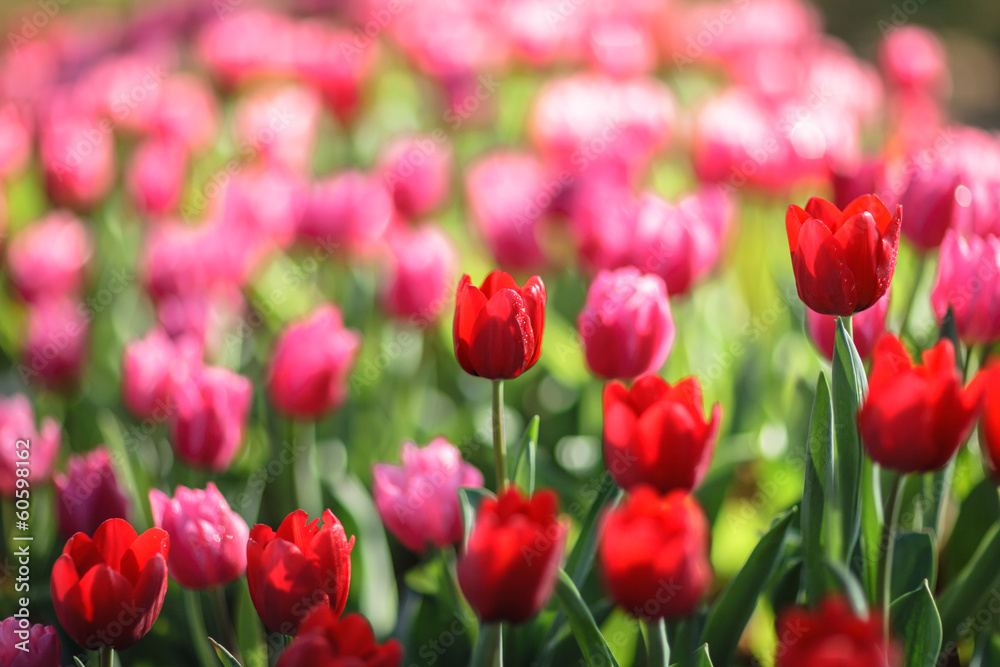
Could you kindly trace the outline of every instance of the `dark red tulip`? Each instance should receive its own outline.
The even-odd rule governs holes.
[[[620,506],[605,516],[599,544],[599,554],[605,584],[613,600],[626,611],[634,616],[646,619],[671,618],[688,614],[695,608],[713,578],[709,559],[709,526],[702,510],[693,497],[681,491],[674,491],[664,496],[659,496],[652,487],[638,486]]]
[[[838,667],[846,664],[855,667],[901,667],[901,656],[897,647],[891,643],[887,644],[883,634],[883,622],[877,614],[871,614],[863,619],[854,615],[843,599],[835,597],[826,599],[818,610],[812,611],[799,607],[792,608],[782,613],[777,622],[777,637],[779,643],[776,654],[776,667]]]
[[[988,466],[995,477],[1000,477],[1000,361],[995,361],[987,366],[985,370],[979,373],[973,383],[973,393],[981,393],[982,418],[979,428],[980,449],[985,453]]]
[[[329,509],[324,512],[322,518],[308,522],[306,511],[296,510],[286,517],[276,532],[266,525],[258,524],[251,530],[247,546],[247,577],[251,599],[262,621],[272,631],[293,636],[309,611],[320,604],[327,605],[338,618],[345,607],[350,585],[351,565],[350,557],[355,538],[348,539],[341,523]]]
[[[848,316],[871,307],[886,293],[894,272],[899,240],[902,208],[898,207],[893,215],[876,195],[865,195],[854,200],[842,211],[826,200],[813,196],[804,209],[792,204],[786,213],[786,228],[799,298],[811,309],[822,314]]]
[[[515,487],[510,487],[497,499],[485,499],[480,506],[469,542],[458,563],[458,579],[463,593],[483,623],[507,622],[522,623],[535,615],[546,603],[553,591],[565,544],[567,527],[557,517],[558,498],[554,492],[546,490],[539,491],[529,498],[524,497]]]
[[[121,519],[110,519],[99,526],[92,539],[83,533],[77,533],[66,544],[52,571],[51,590],[53,604],[58,620],[69,636],[85,648],[93,650],[105,647],[121,650],[130,647],[148,633],[160,613],[167,588],[169,539],[165,531],[153,527],[139,536],[129,523]]]
[[[945,465],[965,441],[971,431],[978,408],[978,391],[972,386],[963,389],[961,376],[956,367],[954,347],[947,338],[923,354],[923,364],[915,367],[902,341],[888,333],[878,342],[868,382],[870,391],[857,417],[864,446],[872,459],[883,466],[905,473],[932,471]]]
[[[709,419],[705,420],[701,390],[697,377],[688,377],[671,386],[657,375],[645,375],[628,390],[618,381],[606,385],[604,392],[604,442],[603,446],[605,465],[618,485],[627,490],[639,484],[651,485],[662,493],[675,489],[692,489],[698,485],[708,468],[721,416],[721,407],[716,403]]]
[[[470,374],[494,380],[515,378],[533,366],[540,356],[544,325],[546,292],[539,276],[531,276],[522,288],[505,272],[497,270],[489,274],[479,289],[472,284],[468,275],[463,275],[457,291],[453,330],[455,353],[461,367]]]
[[[354,667],[398,667],[402,658],[402,649],[398,641],[391,640],[381,645],[377,644],[370,624],[361,614],[350,614],[340,619],[327,605],[315,608],[303,621],[296,639],[282,654],[277,667],[319,667],[340,665]]]

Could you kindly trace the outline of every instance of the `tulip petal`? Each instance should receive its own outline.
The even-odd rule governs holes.
[[[786,212],[786,233],[788,238],[790,253],[794,256],[798,243],[798,237],[802,226],[811,216],[799,206],[795,205],[790,205]]]
[[[838,245],[843,249],[847,264],[856,284],[855,311],[863,310],[873,305],[882,294],[889,283],[882,284],[878,277],[878,261],[879,231],[871,214],[865,211],[845,221],[835,235]]]
[[[545,319],[545,313],[546,293],[544,285],[538,276],[532,276],[520,291],[531,326],[535,341],[534,352],[524,369],[526,370],[535,364],[539,358],[541,353]]]
[[[812,218],[821,221],[834,233],[839,229],[842,220],[846,219],[839,208],[834,204],[822,198],[817,197],[813,197],[808,200],[804,211]]]
[[[873,194],[867,194],[859,197],[852,201],[843,211],[842,218],[845,222],[851,218],[864,212],[867,212],[871,214],[880,234],[884,234],[892,221],[893,215],[878,196]]]
[[[509,289],[517,292],[521,291],[516,282],[511,275],[501,270],[494,270],[489,274],[481,285],[480,290],[485,296],[487,300],[491,299],[498,291],[505,289]]]
[[[133,585],[137,583],[148,562],[157,556],[167,558],[169,553],[169,538],[167,532],[158,528],[151,528],[144,532],[141,536],[137,537],[122,556],[120,571]]]
[[[287,515],[280,525],[276,533],[276,538],[288,541],[297,546],[300,550],[304,550],[312,538],[312,532],[309,528],[308,515],[304,510],[298,509]]]
[[[893,335],[887,333],[879,341],[874,352],[872,367],[869,377],[869,391],[877,393],[883,388],[890,385],[896,376],[900,373],[910,370],[913,364],[909,353],[900,339]]]
[[[87,620],[90,632],[83,645],[90,649],[98,648],[103,642],[99,635],[103,634],[113,639],[112,646],[119,650],[130,647],[135,641],[128,629],[127,618],[134,617],[132,601],[133,587],[120,573],[107,566],[98,566],[91,569],[80,581],[79,586],[84,616]]]
[[[670,395],[671,391],[670,385],[660,377],[654,374],[649,374],[638,379],[632,386],[628,394],[628,401],[636,415],[640,415],[652,405]]]
[[[811,218],[805,223],[800,231],[797,248],[792,260],[798,294],[805,304],[817,313],[833,315],[852,315],[857,301],[855,280],[847,264],[844,251],[823,223]]]
[[[453,324],[453,341],[457,360],[464,371],[472,375],[478,375],[471,360],[470,355],[473,328],[478,317],[485,308],[488,301],[485,295],[477,288],[472,286],[468,274],[463,276],[457,289],[455,312]]]
[[[533,355],[535,340],[522,298],[519,293],[509,289],[501,289],[491,298],[477,318],[472,330],[469,356],[478,375],[492,379],[510,379],[519,375]]]
[[[135,586],[132,598],[135,610],[139,612],[132,623],[132,633],[138,639],[146,635],[151,629],[160,613],[168,585],[168,570],[165,556],[157,553],[147,560]]]
[[[93,537],[93,543],[101,553],[106,565],[116,570],[120,570],[122,557],[138,536],[130,524],[122,519],[110,519],[99,526]]]

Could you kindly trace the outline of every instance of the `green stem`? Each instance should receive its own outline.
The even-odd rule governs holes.
[[[492,420],[493,430],[493,442],[498,495],[505,491],[507,480],[506,447],[504,433],[503,404],[503,380],[493,380]]]
[[[190,631],[199,663],[204,667],[217,667],[217,658],[213,648],[208,640],[201,602],[197,592],[189,589],[184,589],[186,614]]]
[[[113,667],[114,663],[114,651],[112,647],[105,646],[100,649],[99,656],[99,661],[100,667]]]
[[[455,611],[460,613],[463,609],[463,597],[457,585],[453,575],[451,566],[453,558],[449,552],[450,547],[439,549],[442,566],[441,572],[442,582],[447,593],[449,600],[452,604]]]
[[[909,293],[899,331],[901,337],[906,335],[908,324],[916,298],[927,264],[927,253],[920,253],[917,263],[915,276]]]
[[[232,654],[241,664],[243,662],[239,649],[239,645],[234,630],[230,614],[223,587],[219,586],[213,588],[208,591],[209,596],[213,606],[213,610],[218,624],[223,634],[223,640]]]
[[[475,650],[470,663],[470,667],[493,667],[499,651],[502,651],[501,643],[502,641],[501,624],[499,623],[481,625]],[[502,667],[502,656],[499,663]]]
[[[655,621],[646,622],[647,656],[647,664],[650,667],[668,667],[670,663],[670,648],[667,637],[666,628],[666,622],[662,619]]]
[[[895,533],[900,512],[906,480],[906,474],[893,473],[894,475],[884,518],[881,543],[884,549],[884,557],[879,563],[877,592],[879,604],[882,610],[885,636],[888,642],[890,625],[889,610],[892,600],[891,588],[892,566],[894,555]]]
[[[299,508],[305,510],[310,517],[318,517],[322,512],[322,491],[317,472],[315,436],[315,421],[300,422],[296,420],[292,425],[293,440],[296,456],[294,464],[294,478],[296,498]]]
[[[841,316],[841,319],[848,334],[853,341],[853,316],[848,316]]]

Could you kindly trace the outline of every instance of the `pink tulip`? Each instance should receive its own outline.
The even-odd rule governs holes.
[[[587,46],[590,59],[599,70],[611,76],[623,78],[649,73],[657,65],[657,49],[650,31],[650,18],[646,12],[641,13],[624,9],[622,5],[612,5],[590,12]]]
[[[323,305],[306,318],[288,326],[275,343],[268,373],[268,393],[277,410],[283,414],[302,419],[316,419],[339,408],[347,398],[347,382],[357,357],[362,339],[358,332],[344,327],[340,312],[334,305]]]
[[[61,431],[57,422],[49,416],[43,420],[41,430],[36,429],[34,412],[27,398],[20,394],[8,398],[0,396],[0,495],[12,497],[16,490],[17,470],[22,467],[28,470],[28,479],[32,487],[42,484],[50,479],[61,446]],[[17,461],[28,462],[26,466],[18,465]]]
[[[204,292],[188,294],[170,295],[155,301],[157,322],[167,335],[176,341],[188,337],[205,349],[208,357],[218,353],[228,334],[232,334],[240,319],[246,313],[246,302],[240,289],[235,286],[215,286]]]
[[[32,305],[28,310],[28,327],[22,350],[22,359],[18,369],[23,380],[37,380],[48,386],[57,387],[73,384],[79,376],[85,357],[88,340],[89,321],[85,306],[67,298],[53,298]]]
[[[451,147],[446,137],[440,133],[397,138],[389,142],[381,152],[377,162],[377,168],[392,196],[397,211],[406,219],[428,214],[441,205],[447,197],[452,163]]]
[[[99,446],[85,455],[70,455],[65,474],[56,474],[55,481],[60,534],[67,539],[79,531],[91,536],[104,521],[114,518],[128,519],[130,511],[129,497],[117,478],[113,464],[104,446]]]
[[[154,134],[162,140],[171,142],[184,146],[189,153],[199,153],[209,148],[214,141],[218,132],[219,116],[218,104],[210,85],[201,78],[188,74],[173,74],[165,78],[160,88],[154,120]]]
[[[163,140],[153,140],[140,145],[136,150],[126,173],[126,180],[131,198],[137,210],[142,214],[150,216],[160,216],[175,210],[179,202],[186,177],[187,163],[187,155],[184,149],[173,141]]]
[[[61,657],[61,647],[57,630],[54,626],[47,626],[40,624],[32,624],[23,618],[9,617],[0,623],[0,665],[7,667],[60,667]]]
[[[641,198],[634,244],[634,262],[641,270],[658,275],[664,280],[670,295],[686,294],[695,282],[712,270],[716,264],[730,228],[733,216],[733,207],[729,198],[722,189],[709,187],[687,196],[676,205],[669,204],[654,193],[648,193]]]
[[[341,122],[348,123],[353,119],[360,107],[363,83],[375,64],[378,51],[378,40],[358,40],[357,33],[331,24],[315,21],[302,21],[292,29],[290,37],[295,43],[291,52],[293,68],[299,77],[320,92],[328,107]],[[371,14],[366,13],[358,25],[371,20]]]
[[[294,85],[287,85],[279,88],[265,89],[241,98],[236,110],[235,138],[242,157],[250,158],[273,169],[285,170],[294,174],[307,174],[311,165],[322,107],[320,99],[312,90]]]
[[[460,487],[482,487],[483,475],[478,469],[462,460],[461,452],[443,437],[433,439],[427,446],[421,448],[410,442],[403,443],[401,455],[402,466],[377,462],[372,468],[373,495],[380,515],[387,529],[407,548],[418,553],[424,553],[429,543],[439,548],[454,544],[461,540],[463,533],[461,510],[457,492]]]
[[[167,532],[170,538],[170,550],[168,561],[170,575],[183,586],[190,589],[204,589],[223,586],[245,573],[247,562],[248,525],[229,505],[214,483],[209,482],[205,490],[193,489],[177,486],[172,499],[157,488],[149,491],[149,498],[154,524]]]
[[[917,26],[904,26],[886,33],[879,47],[879,64],[886,82],[894,89],[904,91],[919,92],[937,96],[946,90],[949,84],[949,74],[945,49],[936,35],[927,29]]]
[[[941,246],[937,279],[931,295],[932,304],[938,319],[942,320],[950,307],[953,313],[959,338],[968,345],[991,344],[1000,339],[1000,239],[993,235],[984,238],[975,236],[965,236],[950,230],[945,236]]]
[[[559,178],[549,174],[540,161],[530,154],[507,151],[500,151],[482,158],[471,167],[466,178],[466,191],[472,219],[481,237],[500,266],[512,269],[533,269],[545,264],[545,256],[539,242],[543,226],[556,199],[566,192],[570,177]]]
[[[287,75],[291,67],[290,57],[291,45],[291,21],[279,13],[254,8],[247,11],[238,11],[231,15],[221,16],[207,24],[199,34],[197,46],[200,58],[207,68],[224,87],[231,88],[253,78],[271,75]]]
[[[603,271],[598,274],[588,291],[585,304],[577,319],[578,332],[582,338],[587,364],[595,374],[606,379],[631,379],[650,372],[656,373],[666,361],[672,347],[676,332],[669,304],[666,287],[662,279],[655,275],[644,275],[634,267],[626,267],[615,271]]]
[[[199,343],[194,339],[185,337],[176,342],[170,339],[164,331],[158,329],[150,332],[145,338],[131,341],[125,347],[122,364],[122,397],[127,408],[139,419],[154,418],[158,415],[165,417],[169,411],[169,381],[171,370],[177,364],[195,364],[200,362],[201,350]]]
[[[616,269],[632,264],[634,260],[634,240],[637,227],[640,204],[632,189],[615,170],[608,174],[602,169],[593,169],[574,183],[569,198],[569,223],[576,245],[581,264],[591,271]]]
[[[867,359],[874,349],[876,343],[885,331],[886,320],[889,302],[889,291],[873,305],[874,306],[853,316],[852,321],[852,329],[853,339],[859,355],[863,359]],[[835,344],[836,324],[836,317],[817,313],[806,307],[806,329],[814,344],[827,359],[832,359]]]
[[[298,230],[302,237],[328,244],[344,245],[355,249],[366,249],[380,239],[388,226],[393,214],[393,206],[391,194],[380,178],[353,169],[327,178],[314,184],[311,190],[306,196]]]
[[[415,229],[401,227],[391,230],[387,236],[389,266],[382,292],[382,302],[386,310],[395,317],[420,327],[428,327],[436,322],[454,290],[453,279],[456,263],[455,251],[450,240],[438,226],[425,225]]]
[[[113,184],[115,167],[114,139],[109,121],[98,121],[78,113],[61,112],[41,127],[40,156],[47,194],[55,205],[81,209],[92,209],[108,194]]]
[[[0,104],[0,178],[5,178],[22,171],[27,164],[31,156],[33,136],[33,127],[28,113],[13,102]]]
[[[877,194],[888,207],[892,207],[898,198],[889,190],[887,182],[886,163],[880,158],[872,158],[865,160],[858,164],[831,169],[831,179],[834,192],[834,197],[832,201],[838,208],[842,209],[855,199],[866,194]]]
[[[509,0],[496,16],[514,53],[533,66],[544,66],[560,60],[570,61],[579,60],[582,56],[587,16],[585,12],[559,13],[560,0]],[[560,22],[547,20],[552,16],[559,16]]]
[[[172,368],[169,389],[171,412],[169,419],[172,444],[177,457],[191,466],[215,472],[223,472],[230,466],[240,447],[249,413],[253,390],[249,379],[222,367],[181,367]]]
[[[81,290],[84,282],[86,265],[93,252],[93,243],[89,232],[82,222],[70,212],[56,211],[27,227],[13,238],[7,250],[10,279],[16,290],[26,301],[34,303],[56,297],[77,295]]]

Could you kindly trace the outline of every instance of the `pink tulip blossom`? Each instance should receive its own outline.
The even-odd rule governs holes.
[[[357,249],[367,249],[380,239],[387,228],[393,215],[392,197],[389,190],[379,177],[354,170],[350,170],[318,181],[306,195],[298,229],[299,235],[314,241]]]
[[[51,387],[63,387],[75,383],[84,364],[88,341],[90,314],[84,305],[68,298],[57,297],[32,304],[28,310],[28,326],[22,349],[22,359],[17,369],[23,380],[40,382]]]
[[[389,142],[381,152],[376,166],[392,195],[396,210],[407,219],[427,214],[441,205],[448,195],[452,162],[451,147],[443,133],[438,132],[430,134],[399,137]]]
[[[194,367],[180,366],[171,370],[169,397],[171,412],[169,418],[171,441],[178,457],[190,466],[215,472],[226,471],[241,447],[252,400],[252,386],[249,379],[222,367]]]
[[[7,667],[60,667],[61,657],[61,647],[58,633],[55,627],[38,624],[21,625],[28,619],[10,617],[0,622],[0,665]]]
[[[103,522],[112,518],[128,519],[130,511],[129,497],[117,477],[110,457],[104,446],[100,446],[83,455],[71,455],[66,465],[66,471],[55,476],[55,481],[60,534],[66,539],[79,532],[92,535]]]
[[[163,330],[155,329],[144,338],[131,341],[125,345],[122,364],[122,397],[127,408],[139,419],[157,418],[164,419],[169,412],[169,381],[172,367],[179,364],[196,364],[200,362],[201,347],[198,341],[189,337],[183,337],[175,343]]]
[[[93,253],[93,243],[89,231],[77,217],[67,211],[55,211],[21,231],[11,240],[7,249],[9,274],[12,283],[20,295],[28,302],[36,302],[52,298],[79,294],[83,286],[86,266]]]
[[[382,291],[382,302],[386,310],[395,317],[420,327],[430,326],[437,321],[454,290],[453,280],[456,263],[455,251],[449,238],[438,226],[428,224],[411,230],[402,226],[392,230],[387,234],[388,268]]]
[[[50,479],[61,446],[61,431],[57,422],[49,416],[43,420],[40,430],[36,428],[34,411],[27,398],[21,394],[10,397],[0,397],[0,495],[12,497],[16,490],[17,470],[23,466],[28,472],[28,479],[32,487],[42,484]],[[18,465],[18,461],[29,462],[26,466]]]
[[[965,236],[950,230],[945,236],[941,247],[937,279],[931,295],[931,301],[938,319],[942,320],[950,307],[953,313],[959,338],[968,345],[993,343],[1000,339],[1000,238],[992,235],[984,238],[976,236]]]

